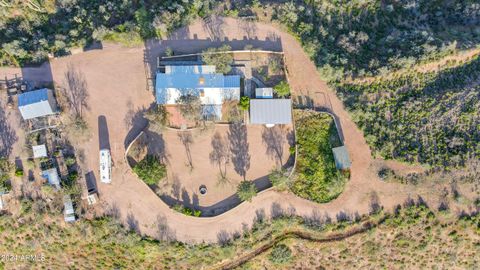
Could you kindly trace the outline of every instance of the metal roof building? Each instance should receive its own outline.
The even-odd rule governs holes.
[[[332,149],[337,169],[341,170],[345,170],[350,168],[351,167],[351,163],[348,152],[347,148],[345,146],[341,146]]]
[[[57,110],[56,102],[50,89],[43,88],[43,89],[36,90],[23,93],[18,95],[18,107],[23,118],[26,120],[49,115],[55,114]]]
[[[221,106],[225,100],[240,100],[240,81],[241,77],[238,75],[226,75],[215,73],[215,66],[203,65],[187,65],[183,66],[165,66],[165,73],[156,73],[155,95],[157,104],[167,104],[172,105],[176,104],[179,97],[186,95],[199,96],[202,105],[207,105],[210,107],[203,110],[203,114],[207,116],[215,116],[221,119]]]
[[[48,157],[47,156],[47,150],[45,145],[43,144],[41,145],[36,145],[32,146],[33,153],[33,157],[36,158]]]
[[[255,91],[255,97],[258,98],[273,98],[273,89],[271,88],[256,88]]]
[[[56,168],[52,168],[44,171],[42,171],[42,177],[48,180],[49,184],[54,186],[58,189],[60,189],[60,179]]]
[[[267,125],[284,124],[291,124],[292,120],[291,101],[290,99],[251,99],[250,102],[250,124],[263,124]]]
[[[70,196],[69,195],[65,195],[63,199],[64,203],[64,220],[67,222],[73,222],[77,219],[75,219],[75,214],[72,201]]]
[[[211,103],[213,100],[202,100],[202,103],[209,104],[215,104],[224,101],[221,99],[227,99],[235,98],[239,99],[240,75],[226,75],[215,73],[215,66],[203,65],[187,65],[185,66],[165,66],[165,73],[157,73],[156,78],[156,98],[157,104],[175,104],[176,98],[183,94],[190,94],[202,97],[210,95],[220,96],[220,99],[212,98],[217,103]]]

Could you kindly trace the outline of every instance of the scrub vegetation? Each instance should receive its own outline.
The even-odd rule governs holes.
[[[327,202],[335,198],[342,192],[349,175],[349,172],[342,172],[337,170],[334,159],[332,149],[341,145],[333,119],[329,114],[296,110],[295,109],[294,114],[296,129],[296,140],[298,153],[296,164],[296,171],[293,182],[291,184],[291,190],[298,196],[318,202]]]
[[[448,168],[465,165],[468,160],[480,156],[480,133],[478,132],[480,123],[480,87],[478,83],[480,76],[480,59],[476,57],[467,63],[459,66],[444,69],[439,72],[431,72],[425,73],[413,72],[399,76],[393,79],[380,79],[370,83],[338,83],[336,87],[345,104],[352,114],[354,120],[363,131],[369,144],[376,154],[388,159],[398,159],[403,161],[424,163],[436,167]]]
[[[198,16],[203,17],[210,13],[217,1],[213,0],[167,1],[159,1],[103,0],[97,1],[75,0],[32,0],[28,1],[12,0],[14,1],[0,1],[0,65],[11,65],[39,64],[46,60],[49,55],[61,56],[70,54],[71,48],[87,47],[96,41],[114,41],[129,46],[142,45],[145,38],[164,37],[171,31],[189,22]]]
[[[319,215],[306,218],[294,218],[284,213],[269,221],[259,218],[251,230],[238,233],[236,240],[226,240],[221,244],[210,244],[188,245],[175,242],[151,240],[121,226],[114,218],[99,218],[92,220],[81,219],[74,224],[66,226],[56,214],[58,210],[45,207],[46,202],[23,199],[19,206],[21,211],[13,218],[9,216],[0,216],[0,236],[3,240],[0,249],[0,254],[35,254],[44,261],[31,261],[27,260],[14,262],[1,260],[0,267],[11,268],[26,268],[37,267],[60,268],[80,266],[87,268],[138,268],[185,269],[220,266],[227,264],[240,265],[239,269],[259,269],[263,266],[273,269],[351,267],[393,268],[412,267],[424,268],[449,267],[473,268],[480,263],[478,252],[480,217],[476,215],[464,215],[458,218],[447,213],[437,213],[430,210],[423,205],[407,205],[391,215],[380,212],[370,217],[348,218],[337,224],[330,223],[328,216]],[[244,264],[243,258],[253,251],[254,259]],[[341,240],[332,240],[343,235],[350,235]],[[38,212],[40,206],[44,211]]]
[[[358,0],[322,0],[318,1],[303,1],[291,2],[275,5],[274,19],[278,20],[296,35],[325,78],[332,80],[337,80],[352,77],[357,77],[381,75],[398,69],[411,67],[417,63],[434,60],[453,53],[458,49],[474,48],[480,41],[480,8],[478,2],[474,1],[452,0],[440,0],[436,1],[426,0],[398,1]]]
[[[146,184],[151,185],[155,185],[166,176],[166,166],[161,163],[160,159],[155,156],[151,155],[146,155],[144,159],[139,162],[133,167],[133,171],[137,174],[139,178],[143,180]]]

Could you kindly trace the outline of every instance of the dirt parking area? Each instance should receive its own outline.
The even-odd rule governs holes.
[[[167,178],[161,181],[155,192],[169,205],[181,204],[193,208],[201,210],[204,215],[214,215],[224,212],[241,202],[235,194],[237,185],[244,179],[254,182],[258,190],[262,190],[269,186],[268,174],[274,169],[292,165],[293,159],[290,154],[289,149],[293,143],[293,133],[291,125],[279,125],[269,128],[259,125],[231,124],[233,125],[216,125],[204,130],[198,129],[187,131],[179,131],[171,129],[167,129],[159,133],[148,130],[138,142],[150,154],[159,156],[167,166]],[[207,194],[200,194],[199,188],[203,184],[207,189]]]

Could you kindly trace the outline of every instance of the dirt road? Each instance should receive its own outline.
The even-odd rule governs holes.
[[[23,69],[25,79],[47,80],[50,78],[58,84],[62,84],[69,65],[82,72],[89,92],[89,108],[85,115],[90,127],[91,139],[76,146],[84,152],[85,160],[83,165],[85,172],[92,171],[98,177],[98,151],[102,140],[111,148],[114,164],[112,185],[98,184],[101,198],[112,212],[118,213],[128,226],[143,233],[162,239],[175,239],[185,242],[214,242],[238,232],[249,226],[262,215],[269,216],[282,210],[304,216],[321,213],[329,216],[334,219],[340,213],[352,214],[368,212],[372,198],[387,208],[392,208],[414,193],[410,187],[380,182],[369,168],[373,161],[368,147],[361,132],[352,121],[341,102],[320,78],[315,67],[294,37],[270,25],[240,21],[232,18],[218,18],[205,23],[199,20],[190,26],[177,31],[166,41],[148,41],[144,48],[124,48],[108,44],[102,49],[53,60],[39,69]],[[130,171],[124,160],[124,152],[127,141],[137,132],[130,130],[141,128],[145,123],[136,113],[149,106],[154,100],[152,93],[147,91],[146,76],[150,71],[145,72],[144,58],[153,66],[158,54],[170,46],[175,52],[196,52],[212,45],[218,45],[224,42],[236,49],[242,49],[247,45],[263,49],[284,51],[288,68],[290,81],[294,94],[310,94],[313,98],[323,96],[315,92],[322,92],[330,98],[333,111],[339,118],[347,146],[351,155],[352,162],[352,177],[345,190],[338,199],[326,204],[316,204],[287,193],[281,193],[271,190],[263,191],[250,202],[242,203],[237,207],[219,216],[208,218],[196,218],[186,216],[169,209],[167,205]],[[0,76],[17,72],[22,73],[22,70],[9,69],[0,69]]]

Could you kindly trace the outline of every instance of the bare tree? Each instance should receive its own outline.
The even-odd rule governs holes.
[[[180,96],[176,101],[176,103],[180,105],[179,108],[181,115],[186,119],[190,121],[196,122],[200,120],[202,107],[201,102],[199,97],[193,94],[187,94]]]

